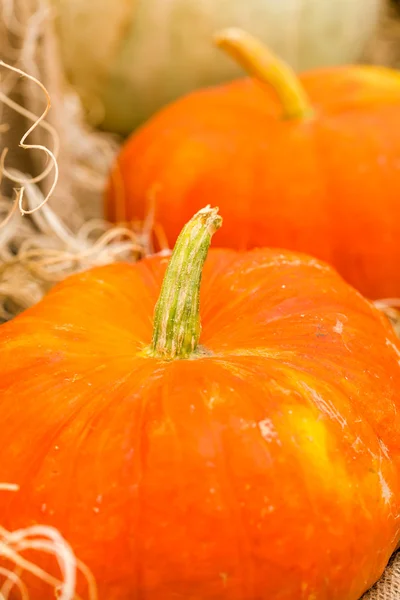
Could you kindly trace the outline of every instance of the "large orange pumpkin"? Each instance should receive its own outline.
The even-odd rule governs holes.
[[[379,577],[400,538],[399,450],[400,446],[400,350],[385,318],[325,264],[299,254],[269,250],[242,251],[212,250],[204,267],[201,303],[202,331],[200,335],[199,285],[211,235],[221,224],[216,210],[206,208],[190,221],[179,239],[166,273],[167,258],[153,257],[134,265],[122,264],[103,267],[74,276],[57,286],[43,301],[0,328],[0,480],[18,483],[20,492],[0,496],[1,523],[9,529],[39,523],[57,527],[97,578],[100,600],[312,600],[356,600]],[[37,582],[30,596],[32,600],[47,600],[55,596]]]
[[[237,58],[258,81],[247,79],[194,93],[169,106],[152,119],[126,142],[112,172],[107,195],[107,215],[112,221],[142,219],[155,207],[155,219],[164,229],[169,245],[173,245],[182,226],[207,198],[216,198],[224,215],[225,227],[218,240],[219,245],[242,249],[268,245],[307,252],[334,265],[348,281],[370,298],[400,296],[400,76],[393,71],[375,67],[354,66],[307,72],[299,78],[255,40],[241,31],[230,30],[219,35],[218,43]]]

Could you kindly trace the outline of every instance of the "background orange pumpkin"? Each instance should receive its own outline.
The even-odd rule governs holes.
[[[163,227],[168,243],[172,246],[183,224],[207,201],[216,201],[225,215],[225,225],[216,244],[241,249],[268,245],[307,252],[334,265],[348,281],[370,298],[400,296],[400,75],[384,68],[356,66],[307,72],[297,80],[294,74],[251,37],[237,30],[229,30],[219,36],[218,43],[235,56],[258,81],[247,79],[193,93],[161,111],[126,142],[112,172],[107,194],[107,216],[114,221],[142,219],[154,209],[156,221]]]
[[[211,235],[221,223],[215,209],[204,209],[191,220],[180,237],[160,291],[168,260],[156,256],[133,265],[121,264],[99,268],[71,277],[53,289],[43,301],[0,328],[0,409],[3,421],[0,442],[0,480],[19,483],[19,493],[0,496],[1,524],[12,529],[40,522],[57,527],[97,578],[100,600],[156,600],[197,599],[262,600],[357,599],[380,575],[399,540],[400,352],[387,320],[325,264],[299,254],[264,249],[241,253],[231,250],[212,250],[204,267],[201,306],[202,334],[199,319],[199,285]],[[33,585],[32,600],[54,598],[42,584]],[[159,293],[152,338],[152,313]]]

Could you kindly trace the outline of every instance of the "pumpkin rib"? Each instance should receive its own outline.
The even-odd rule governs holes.
[[[286,359],[284,363],[285,369],[290,369],[290,373],[295,376],[296,381],[301,381],[301,377],[310,376],[308,372],[294,362],[287,363]],[[242,358],[247,357],[251,359],[264,359],[267,364],[272,360],[277,364],[282,363],[282,357],[277,356],[272,358],[270,357],[266,358],[261,353],[247,354],[243,355],[238,353],[233,356]],[[335,406],[325,410],[321,408],[321,412],[325,412],[326,417],[337,421],[341,426],[343,430],[346,427],[347,423],[337,417]],[[333,380],[329,380],[329,388],[331,388],[332,396],[346,396],[341,387]],[[233,366],[230,361],[231,357],[228,353],[222,360],[217,355],[211,359],[222,363],[226,369],[230,372]],[[313,391],[317,396],[321,396],[316,390],[308,387],[308,384],[302,385],[306,392],[310,392],[311,404],[317,409],[319,405],[316,403]],[[372,421],[367,418],[363,417],[364,422],[367,423],[378,440],[382,439]],[[353,416],[358,418],[363,414],[358,408],[357,414]],[[318,362],[319,366],[327,367],[324,362]],[[248,374],[246,369],[243,375],[243,380]],[[327,375],[325,371],[324,378],[326,380]],[[395,404],[393,404],[394,411],[396,409]],[[298,357],[293,353],[294,358]],[[312,375],[312,380],[316,377]],[[235,371],[236,375],[239,372]]]
[[[249,578],[247,574],[249,570],[250,558],[246,551],[249,547],[245,525],[240,513],[239,502],[237,498],[235,498],[234,491],[230,482],[231,478],[226,458],[225,448],[221,431],[217,436],[211,415],[209,406],[205,398],[204,404],[209,420],[210,426],[210,430],[214,445],[216,449],[215,454],[217,459],[216,470],[218,471],[224,504],[225,508],[228,507],[229,514],[232,522],[236,527],[235,539],[236,543],[236,549],[238,556],[243,584],[240,588],[240,593],[244,593],[249,584],[247,583]]]
[[[255,568],[254,561],[251,560],[251,540],[240,505],[240,502],[231,485],[229,491],[233,499],[230,503],[236,505],[236,509],[234,512],[234,522],[237,527],[237,531],[241,533],[240,540],[238,546],[240,554],[240,561],[242,568],[243,592],[244,597],[252,598],[256,596],[256,586],[254,582],[254,574]],[[232,481],[232,471],[229,467],[227,459],[229,455],[226,444],[221,435],[221,452],[223,468],[226,481]]]

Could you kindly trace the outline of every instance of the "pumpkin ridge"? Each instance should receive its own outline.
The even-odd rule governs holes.
[[[212,359],[222,365],[231,373],[236,375],[244,380],[249,374],[253,375],[250,367],[246,367],[243,363],[231,362],[230,359],[243,359],[252,358],[265,359],[269,365],[273,361],[277,366],[281,365],[283,368],[277,371],[285,374],[285,379],[290,373],[289,380],[300,383],[304,380],[306,388],[301,384],[314,406],[318,408],[323,398],[317,401],[312,393],[308,389],[309,385],[308,380],[317,381],[320,375],[309,371],[307,367],[307,362],[316,362],[323,369],[326,386],[326,395],[348,399],[351,404],[352,417],[357,420],[362,418],[376,438],[378,444],[382,443],[387,447],[383,439],[388,432],[384,422],[379,425],[373,415],[366,414],[365,407],[356,397],[356,389],[352,393],[347,381],[340,385],[336,379],[337,367],[334,362],[329,362],[323,357],[317,359],[310,355],[303,354],[301,350],[265,353],[256,347],[254,353],[252,348],[244,351],[229,351],[214,355]],[[326,413],[328,418],[338,419],[337,407],[333,406],[334,414],[330,410]],[[396,413],[396,405],[393,399],[388,399],[391,409]],[[340,418],[341,427],[346,428],[346,422]],[[388,452],[392,451],[389,445]],[[314,390],[319,397],[319,392]],[[295,360],[284,360],[291,358]]]

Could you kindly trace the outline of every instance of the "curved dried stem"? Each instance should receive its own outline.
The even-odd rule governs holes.
[[[60,142],[58,134],[54,127],[46,121],[38,121],[39,117],[7,96],[5,93],[0,90],[0,101],[22,116],[32,121],[49,133],[53,141],[53,153],[56,158],[58,157],[60,146]],[[33,178],[29,180],[31,182],[40,181],[47,176],[53,167],[50,166],[43,176],[43,172],[39,175],[40,179]],[[9,127],[6,123],[4,127]]]
[[[57,160],[55,154],[48,148],[41,144],[29,144],[25,143],[28,137],[45,119],[51,106],[51,102],[49,94],[45,86],[36,78],[15,67],[8,64],[0,59],[0,66],[27,78],[37,84],[44,93],[46,98],[46,107],[42,114],[38,117],[30,128],[25,132],[20,141],[20,147],[27,150],[41,150],[50,160],[50,164],[46,167],[42,173],[35,177],[30,179],[26,178],[16,178],[10,171],[5,168],[4,163],[6,152],[3,151],[1,169],[4,175],[10,180],[22,185],[18,204],[21,214],[31,214],[45,205],[53,193],[59,177]],[[49,191],[41,204],[33,209],[29,210],[24,209],[22,203],[23,201],[24,187],[27,183],[36,183],[43,180],[54,168],[54,180]]]

